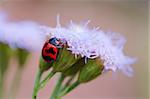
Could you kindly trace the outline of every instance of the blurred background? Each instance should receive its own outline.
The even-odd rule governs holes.
[[[112,31],[120,33],[127,38],[127,42],[125,46],[125,53],[130,56],[138,58],[138,61],[132,66],[134,70],[134,77],[130,78],[124,75],[118,71],[115,73],[107,73],[101,76],[97,79],[86,84],[80,86],[72,92],[67,95],[62,99],[148,99],[148,0],[1,0],[0,6],[0,10],[4,11],[9,14],[9,21],[16,21],[31,20],[37,22],[41,24],[50,26],[54,27],[56,24],[56,15],[59,13],[61,17],[61,22],[64,26],[68,24],[71,19],[75,22],[82,22],[87,20],[91,20],[90,26],[99,26],[102,30],[107,31]],[[18,91],[17,95],[17,99],[31,99],[34,82],[36,71],[38,68],[38,62],[40,54],[35,52],[30,55],[26,63],[23,71],[23,75],[21,79],[21,85]],[[12,57],[9,64],[10,65],[8,69],[6,74],[4,87],[6,91],[5,99],[9,99],[9,95],[8,95],[11,83],[14,77],[13,76],[16,71],[17,65],[16,58]],[[45,88],[41,90],[39,94],[38,99],[49,99],[50,94],[55,84],[57,78],[55,76],[48,84]]]

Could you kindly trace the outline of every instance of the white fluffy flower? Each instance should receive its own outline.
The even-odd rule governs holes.
[[[133,71],[131,67],[129,66],[135,62],[135,59],[133,58],[127,57],[129,56],[124,55],[123,48],[124,45],[126,40],[125,39],[125,38],[120,35],[119,34],[110,32],[111,33],[105,33],[104,31],[96,29],[97,28],[92,29],[88,28],[87,25],[89,22],[89,20],[87,23],[79,25],[76,24],[71,21],[67,28],[61,27],[61,26],[59,22],[59,18],[57,18],[57,24],[56,28],[47,28],[48,33],[52,33],[50,35],[61,39],[65,39],[66,40],[69,47],[68,48],[72,53],[76,55],[80,55],[83,57],[91,58],[91,59],[95,58],[99,58],[104,61],[105,70],[111,70],[115,71],[118,69],[122,70],[124,73],[130,76],[131,76]]]
[[[20,48],[25,49],[29,51],[40,51],[42,47],[46,37],[45,31],[42,30],[40,25],[34,22],[30,21],[13,22],[8,22],[5,14],[4,13],[0,13],[0,42],[2,42],[10,45],[11,47],[16,48]]]

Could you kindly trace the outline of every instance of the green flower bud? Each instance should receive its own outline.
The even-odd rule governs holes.
[[[85,83],[90,81],[94,79],[100,75],[101,74],[104,67],[102,63],[101,64],[100,60],[96,59],[88,59],[87,63],[85,65],[81,70],[79,74],[78,81],[81,83]]]
[[[59,53],[57,59],[54,63],[53,65],[54,71],[59,72],[65,71],[69,68],[75,63],[79,60],[77,59],[81,59],[78,57],[79,58],[75,58],[75,57],[70,51],[69,52],[65,46],[64,48],[60,49],[59,48]]]
[[[50,62],[50,63],[45,61],[42,57],[41,55],[39,62],[39,67],[42,72],[46,71],[47,70],[52,67],[52,66],[54,62],[55,61]]]
[[[71,76],[77,74],[77,71],[78,73],[80,69],[82,69],[85,64],[85,59],[83,58],[79,59],[78,61],[65,71],[64,71],[61,73],[65,76]]]
[[[25,63],[29,55],[29,52],[23,49],[18,48],[16,51],[17,61],[18,59],[19,65],[20,66],[22,67]]]
[[[0,43],[0,69],[2,74],[4,74],[8,67],[10,58],[12,51],[9,47],[8,45]]]

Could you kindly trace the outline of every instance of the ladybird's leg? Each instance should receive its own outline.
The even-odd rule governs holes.
[[[45,56],[43,57],[45,61],[50,62],[53,60],[52,58],[48,56]]]

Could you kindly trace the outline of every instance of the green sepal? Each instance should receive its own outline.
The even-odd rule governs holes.
[[[65,76],[70,76],[74,75],[78,73],[78,70],[79,72],[81,68],[82,69],[84,67],[85,63],[85,59],[83,58],[79,59],[78,61],[65,71],[64,71],[61,73]]]
[[[101,60],[95,59],[88,59],[86,64],[85,65],[81,70],[79,74],[78,81],[81,83],[85,83],[90,81],[94,79],[99,76],[102,72],[103,68],[103,64],[99,61]]]
[[[23,49],[18,48],[17,50],[16,48],[16,54],[19,65],[21,67],[25,64],[30,53],[27,51]]]
[[[75,58],[75,56],[70,52],[72,51],[68,51],[66,47],[59,49],[59,53],[57,57],[57,60],[54,62],[53,67],[54,71],[58,72],[62,72],[67,70],[69,68],[76,62],[79,60],[77,59],[81,59],[79,57]]]
[[[39,62],[39,67],[42,72],[43,72],[51,68],[54,62],[55,61],[47,62],[42,58],[42,57],[41,55]]]

